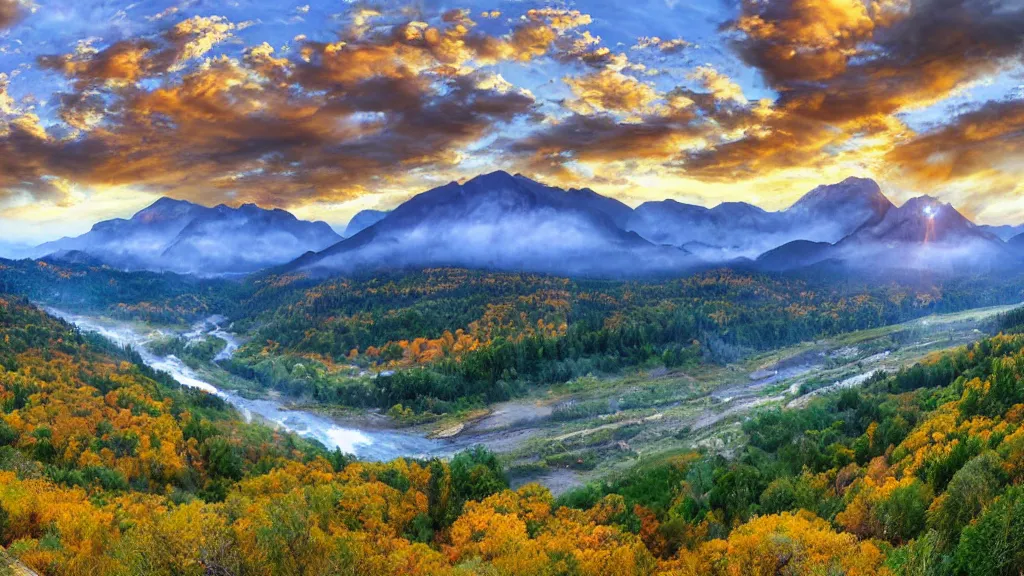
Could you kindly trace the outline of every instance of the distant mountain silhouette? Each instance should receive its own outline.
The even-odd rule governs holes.
[[[1024,234],[1024,224],[1014,226],[1008,225],[996,226],[982,225],[978,227],[998,237],[1005,242],[1008,242],[1015,237]]]
[[[922,196],[910,200],[898,208],[889,209],[880,220],[865,225],[833,245],[818,245],[810,246],[794,242],[766,253],[758,261],[762,267],[778,270],[791,269],[808,266],[827,259],[839,261],[847,268],[879,270],[892,269],[927,270],[948,273],[970,273],[1015,268],[1021,266],[1021,260],[997,236],[974,224],[951,206],[928,196]]]
[[[627,223],[633,212],[631,207],[615,199],[601,195],[587,187],[582,189],[569,189],[565,193],[579,207],[594,211],[600,212],[608,216],[617,228],[625,228]],[[517,174],[516,178],[526,178]]]
[[[81,261],[86,256],[117,268],[161,270],[200,274],[246,273],[287,262],[308,251],[322,249],[342,239],[326,223],[302,221],[282,209],[266,210],[252,204],[247,204],[236,208],[220,205],[211,208],[180,200],[162,198],[129,219],[116,219],[99,222],[86,234],[43,244],[34,249],[36,255],[54,254],[56,259],[66,260],[70,254]]]
[[[850,178],[838,184],[818,186],[785,211],[769,212],[749,204],[740,202],[724,203],[711,209],[670,200],[643,203],[635,211],[625,227],[654,242],[687,247],[693,242],[716,248],[720,260],[742,257],[753,258],[767,251],[795,240],[833,243],[852,233],[862,226],[879,221],[893,207],[873,180]]]

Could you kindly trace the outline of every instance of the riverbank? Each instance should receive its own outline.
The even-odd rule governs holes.
[[[157,330],[143,331],[135,325],[106,319],[79,315],[52,308],[46,308],[47,312],[77,326],[81,330],[97,333],[119,344],[133,347],[150,367],[168,373],[180,384],[219,396],[235,407],[244,418],[259,421],[318,441],[330,449],[339,449],[363,459],[385,461],[400,457],[424,458],[441,455],[449,455],[459,448],[453,443],[444,443],[415,434],[383,429],[368,430],[346,426],[316,412],[292,409],[277,398],[248,398],[233,390],[223,389],[205,379],[175,356],[159,356],[151,352],[146,345],[153,337],[167,335]],[[228,337],[233,344],[232,350],[237,349],[237,340],[213,323],[219,337]]]

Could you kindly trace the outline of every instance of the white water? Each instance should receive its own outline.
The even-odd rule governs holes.
[[[338,448],[343,452],[368,460],[388,460],[400,457],[423,457],[452,454],[456,445],[411,434],[393,431],[365,430],[341,426],[329,418],[310,412],[286,409],[278,402],[268,399],[247,399],[232,391],[222,390],[203,380],[181,360],[174,356],[156,356],[145,346],[152,338],[162,334],[155,330],[145,333],[133,325],[69,313],[46,307],[47,312],[75,325],[84,331],[97,333],[119,344],[131,346],[139,353],[145,363],[156,370],[168,373],[180,384],[219,396],[236,407],[247,420],[257,419],[272,425],[318,441],[331,449]],[[212,317],[205,322],[196,325],[191,332],[184,334],[185,338],[197,338],[206,333],[225,339],[228,344],[216,359],[227,359],[240,346],[237,338],[219,326],[222,318]]]

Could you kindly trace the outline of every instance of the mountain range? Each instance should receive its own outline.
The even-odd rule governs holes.
[[[924,195],[896,207],[871,179],[853,178],[813,189],[788,208],[774,213],[744,202],[729,202],[710,208],[668,200],[644,203],[635,208],[586,188],[565,190],[541,184],[524,176],[498,171],[460,183],[453,182],[414,196],[391,211],[365,210],[350,220],[344,239],[323,222],[305,222],[282,210],[266,210],[253,205],[208,207],[165,197],[128,219],[101,221],[86,234],[40,245],[32,255],[82,263],[97,261],[111,266],[202,274],[247,273],[266,268],[323,275],[409,267],[452,266],[609,277],[675,274],[707,266],[734,265],[769,271],[786,271],[828,263],[852,270],[906,269],[972,273],[1024,268],[1024,227],[977,226],[950,205]]]
[[[1014,227],[993,228],[975,225],[950,205],[927,196],[917,197],[900,206],[894,205],[871,179],[849,178],[836,184],[817,186],[784,211],[770,212],[748,203],[730,202],[709,208],[668,200],[644,203],[635,209],[587,189],[563,190],[543,185],[520,175],[495,172],[459,184],[454,182],[416,196],[351,237],[319,253],[305,255],[283,269],[321,274],[344,273],[365,269],[449,265],[605,276],[629,276],[676,273],[705,266],[734,265],[769,271],[788,271],[828,262],[850,270],[931,270],[944,273],[996,271],[1023,267],[1024,234],[1008,238]]]
[[[306,255],[287,266],[287,270],[303,270],[324,274],[370,269],[453,265],[466,267],[607,276],[665,273],[698,265],[702,262],[683,248],[657,245],[621,227],[631,209],[624,204],[586,189],[565,191],[501,171],[475,177],[463,184],[453,182],[411,198],[371,226],[321,252]]]
[[[785,211],[769,212],[750,204],[739,202],[726,202],[712,208],[680,203],[673,200],[644,203],[637,208],[628,219],[625,227],[651,241],[684,247],[711,261],[723,261],[739,258],[755,258],[769,250],[795,240],[832,243],[840,240],[866,224],[879,221],[893,206],[872,180],[850,178],[838,184],[815,188]]]
[[[757,259],[758,266],[771,270],[785,270],[809,266],[828,260],[842,262],[847,268],[858,269],[885,270],[889,269],[926,270],[948,273],[962,272],[977,273],[1020,267],[1024,250],[1014,246],[1014,240],[1006,242],[984,227],[975,225],[949,204],[928,196],[910,199],[900,207],[892,206],[835,243],[800,240],[788,243],[763,254]]]
[[[128,269],[144,269],[206,275],[239,273],[247,273],[288,262],[309,251],[322,250],[343,239],[327,223],[302,221],[290,213],[279,209],[267,210],[250,203],[235,208],[224,205],[208,207],[181,200],[163,198],[128,219],[113,219],[97,223],[87,234],[42,244],[33,251],[36,256],[46,255],[54,259],[80,259],[86,254],[107,265]]]

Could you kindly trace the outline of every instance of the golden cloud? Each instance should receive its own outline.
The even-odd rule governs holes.
[[[13,115],[18,112],[17,105],[14,99],[9,93],[9,76],[5,73],[0,73],[0,117]]]
[[[612,111],[638,115],[644,113],[659,96],[655,89],[631,76],[607,68],[597,72],[578,77],[568,77],[563,80],[570,88],[577,98],[568,104],[571,109],[583,114],[599,111]]]
[[[93,89],[103,85],[110,87],[123,87],[132,85],[147,77],[181,70],[191,61],[198,59],[207,54],[216,45],[229,39],[239,26],[219,16],[207,17],[194,17],[183,21],[168,29],[156,39],[140,38],[119,41],[101,50],[94,49],[88,44],[80,44],[76,53],[43,56],[38,59],[42,68],[58,71],[75,80],[77,90]]]
[[[934,184],[970,178],[980,173],[999,172],[1016,175],[1018,182],[1024,171],[1019,161],[1024,155],[1024,99],[988,102],[979,108],[959,115],[951,122],[924,133],[893,148],[887,156],[887,160],[904,174],[921,183]]]
[[[570,183],[583,174],[622,186],[636,174],[658,174],[721,187],[731,182],[752,182],[840,166],[874,170],[882,164],[901,167],[902,177],[928,183],[986,177],[1006,183],[1021,152],[1019,109],[1004,103],[961,115],[954,123],[914,137],[899,113],[936,102],[1020,60],[1024,43],[1024,7],[1007,0],[874,0],[745,0],[725,32],[741,59],[761,72],[777,98],[752,102],[724,68],[696,65],[674,89],[663,74],[653,85],[644,66],[613,50],[586,29],[592,17],[576,10],[536,9],[511,20],[504,34],[485,34],[462,9],[427,16],[418,11],[354,10],[334,41],[316,42],[297,36],[294,51],[257,43],[226,57],[219,52],[243,26],[218,17],[190,18],[157,33],[38,59],[41,67],[65,75],[73,88],[48,100],[57,106],[60,124],[44,123],[8,95],[5,78],[0,78],[0,192],[63,202],[70,181],[96,186],[133,185],[150,192],[210,201],[227,199],[293,206],[316,200],[335,201],[416,178],[417,171],[453,176],[471,148],[515,121],[535,128],[487,144],[513,168]],[[544,102],[499,76],[496,64],[537,62],[560,64],[571,98]],[[691,46],[684,40],[641,36],[633,48],[662,54],[674,54]]]
[[[134,83],[153,73],[157,65],[151,55],[157,50],[157,44],[148,40],[142,39],[118,42],[101,51],[82,49],[75,53],[58,56],[42,56],[39,61],[41,68],[58,70],[68,77],[75,78],[77,89],[82,90],[101,84],[107,84],[111,86],[121,86]]]
[[[894,114],[933,104],[978,80],[1020,62],[1024,48],[1024,6],[1012,1],[926,0],[909,4],[893,0],[868,4],[855,0],[789,0],[767,3],[748,0],[742,4],[742,14],[731,27],[740,56],[760,70],[779,96],[770,113],[739,140],[687,155],[682,165],[692,176],[742,177],[758,170],[783,169],[807,163],[818,166],[832,159],[841,145],[859,138],[886,139],[893,145],[905,130]]]
[[[848,61],[858,53],[858,48],[862,42],[871,39],[876,24],[869,14],[867,5],[861,0],[791,0],[767,3],[753,0],[744,0],[742,14],[733,27],[743,35],[739,45],[743,56],[751,63],[763,71],[771,83],[776,84],[797,80],[818,80],[832,78],[846,69]]]
[[[267,43],[246,48],[240,59],[207,55],[238,27],[220,18],[192,19],[178,24],[156,37],[128,39],[98,50],[87,46],[73,54],[42,59],[40,63],[73,79],[75,91],[60,95],[60,114],[71,136],[52,136],[34,116],[24,114],[4,123],[0,138],[0,169],[4,174],[0,189],[54,201],[60,199],[59,178],[94,186],[133,185],[145,190],[205,201],[227,199],[288,206],[316,200],[341,200],[391,178],[404,178],[419,168],[446,169],[460,161],[462,149],[507,122],[533,115],[534,97],[480,67],[481,56],[467,40],[472,33],[472,23],[451,13],[437,27],[417,21],[343,31],[337,43],[304,42],[296,55],[279,54]],[[157,88],[144,87],[142,80],[157,80]],[[182,75],[172,73],[182,63],[189,65]],[[532,22],[524,26],[535,30],[547,25]],[[514,40],[521,27],[499,42]]]
[[[204,17],[197,16],[181,22],[174,26],[167,35],[169,41],[177,48],[174,61],[169,68],[170,71],[180,70],[188,61],[200,58],[208,53],[214,46],[231,38],[235,30],[246,25],[237,25],[220,16]]]
[[[570,30],[591,24],[592,20],[591,16],[576,10],[571,10],[551,8],[545,8],[543,9],[532,9],[527,12],[526,19],[531,21],[547,23],[554,29],[560,31]]]
[[[652,115],[633,121],[618,120],[610,114],[574,114],[524,138],[499,142],[500,146],[522,161],[520,171],[564,182],[572,182],[580,177],[566,166],[576,162],[597,167],[606,167],[605,172],[610,175],[616,172],[610,165],[620,166],[631,165],[638,162],[649,163],[669,162],[684,148],[698,144],[708,136],[709,126],[700,120],[696,111],[690,108],[674,110],[670,114]]]
[[[742,104],[746,104],[747,100],[740,86],[727,76],[721,73],[712,66],[708,65],[703,65],[698,67],[690,76],[690,78],[699,81],[717,100],[731,100]]]

